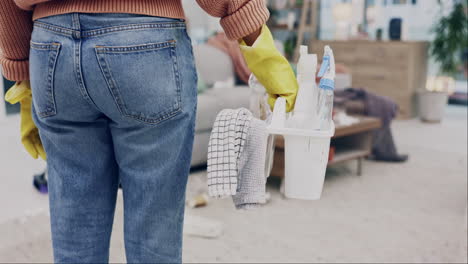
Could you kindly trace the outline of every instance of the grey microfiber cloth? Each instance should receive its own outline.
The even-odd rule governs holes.
[[[217,117],[210,137],[208,153],[208,193],[211,197],[222,198],[220,197],[232,196],[235,205],[237,209],[247,209],[255,207],[266,202],[266,191],[265,162],[267,139],[268,136],[266,127],[266,123],[253,117],[250,111],[244,108],[234,110],[228,108],[220,112]]]
[[[248,209],[257,207],[262,204],[266,203],[266,187],[265,164],[267,141],[268,135],[265,122],[255,118],[252,118],[243,150],[240,156],[239,165],[239,180],[237,193],[232,198],[237,209]]]

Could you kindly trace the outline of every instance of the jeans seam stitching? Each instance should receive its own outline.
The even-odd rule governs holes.
[[[81,39],[73,41],[73,70],[78,87],[79,90],[84,100],[93,107],[94,107],[99,111],[95,105],[90,99],[89,93],[87,91],[84,85],[83,86],[83,81],[81,69],[81,47],[82,43]],[[81,31],[79,18],[77,14],[71,14],[72,24],[73,30],[72,37],[76,35],[75,33]]]
[[[97,52],[102,53],[132,53],[132,54],[137,52],[152,51],[167,48],[174,47],[176,42],[175,40],[171,40],[165,42],[144,44],[132,46],[102,46],[100,45],[96,46],[96,48]]]
[[[64,28],[58,26],[52,25],[37,21],[35,21],[34,24],[34,26],[40,28],[54,32],[65,36],[69,37],[73,35],[73,30]]]
[[[108,32],[100,34],[89,36],[81,36],[84,38],[88,38],[102,36],[111,34],[125,31],[131,31],[135,32],[136,31],[140,31],[148,29],[149,28],[137,28],[139,29],[134,29],[124,30]],[[184,29],[182,28],[169,28],[172,29]]]
[[[85,31],[81,32],[83,37],[90,37],[95,36],[102,35],[114,32],[131,30],[152,29],[150,28],[171,29],[181,29],[186,28],[186,24],[183,22],[164,22],[160,23],[147,23],[137,24],[123,25],[105,28]],[[65,28],[60,26],[50,24],[39,21],[34,21],[34,26],[61,34],[70,38],[76,30],[72,29]]]
[[[80,91],[82,95],[86,102],[98,111],[100,111],[99,107],[95,103],[90,96],[88,91],[84,83],[81,65],[81,40],[75,42],[75,45],[79,45],[78,46],[74,48],[75,53],[74,60],[75,68],[74,66],[75,75],[78,85]]]
[[[100,35],[114,32],[132,30],[144,29],[159,28],[163,29],[165,28],[169,29],[178,28],[184,28],[186,27],[185,23],[181,22],[164,22],[162,23],[146,23],[136,24],[122,25],[104,28],[85,31],[82,32],[82,33],[84,37],[88,37]]]
[[[46,111],[37,111],[38,116],[44,118],[56,115],[57,111],[56,110],[56,105],[54,91],[54,76],[57,60],[59,54],[60,48],[60,43],[55,43],[53,44],[45,44],[43,46],[50,45],[50,49],[38,49],[41,50],[48,50],[47,71],[47,78],[46,97],[47,95]]]
[[[175,73],[177,96],[177,108],[181,109],[181,86],[182,86],[179,69],[179,65],[178,58],[176,50],[176,48],[175,46],[171,48],[171,54],[173,58],[174,63],[173,67],[174,75]]]
[[[114,81],[108,69],[106,59],[96,51],[96,56],[98,61],[99,67],[103,75],[108,88],[111,94],[112,94],[113,100],[122,116],[126,116],[126,114],[122,107],[121,103],[120,94],[117,90],[116,92]],[[119,93],[117,94],[114,93]]]
[[[56,42],[52,43],[41,43],[30,41],[30,47],[34,49],[41,50],[56,50],[58,45],[59,47],[61,44]]]

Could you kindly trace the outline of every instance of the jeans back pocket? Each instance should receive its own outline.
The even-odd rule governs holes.
[[[31,42],[30,46],[31,46],[29,59],[30,65],[30,73],[31,87],[33,95],[33,103],[38,116],[43,117],[55,116],[57,112],[56,108],[54,90],[54,78],[56,65],[61,45],[60,43],[41,43]]]
[[[128,46],[96,46],[95,48],[98,61],[111,93],[120,112],[125,116],[146,123],[155,124],[159,123],[176,115],[181,112],[181,87],[176,54],[176,41],[172,40],[167,42]]]

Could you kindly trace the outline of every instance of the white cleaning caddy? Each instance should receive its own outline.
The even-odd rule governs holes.
[[[330,141],[335,132],[335,128],[333,122],[331,122],[329,130],[325,131],[310,129],[300,129],[287,127],[289,114],[286,114],[286,102],[284,98],[278,98],[276,102],[271,123],[268,127],[268,132],[271,134],[283,135],[285,142],[285,197],[290,198],[309,200],[319,200],[321,197],[329,155]]]
[[[285,166],[284,193],[286,197],[291,198],[309,200],[317,200],[321,197],[329,155],[330,141],[335,132],[335,127],[331,116],[332,112],[335,69],[335,63],[333,53],[330,47],[326,46],[320,76],[323,76],[320,84],[320,88],[316,86],[317,54],[308,54],[308,46],[301,46],[297,77],[299,88],[294,109],[291,113],[286,113],[286,99],[278,97],[272,114],[267,102],[267,96],[265,88],[258,82],[253,74],[248,82],[251,89],[251,96],[250,109],[256,117],[266,121],[269,135],[265,171],[268,176],[272,166],[274,150],[274,135],[283,135],[285,142]],[[324,97],[321,92],[328,90]]]
[[[268,133],[283,135],[285,142],[285,197],[309,200],[317,200],[321,197],[329,155],[330,141],[335,132],[335,128],[332,118],[333,93],[335,69],[334,57],[331,48],[326,46],[320,74],[323,78],[318,89],[315,80],[317,64],[317,55],[308,53],[308,46],[301,46],[298,67],[298,76],[299,89],[294,110],[290,113],[286,113],[286,100],[280,97],[276,101],[270,125],[268,127]],[[325,103],[319,93],[326,88],[330,98]]]

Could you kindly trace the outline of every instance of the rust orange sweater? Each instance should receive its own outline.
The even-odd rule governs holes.
[[[184,18],[184,12],[182,7],[181,0],[0,0],[0,62],[4,76],[9,80],[18,81],[29,79],[29,65],[28,61],[29,51],[29,45],[32,29],[32,21],[39,18],[53,15],[76,12],[91,13],[128,13],[177,18]],[[269,15],[264,0],[197,0],[198,4],[209,14],[221,18],[221,23],[229,39],[239,39],[252,33],[261,27],[266,21]]]

